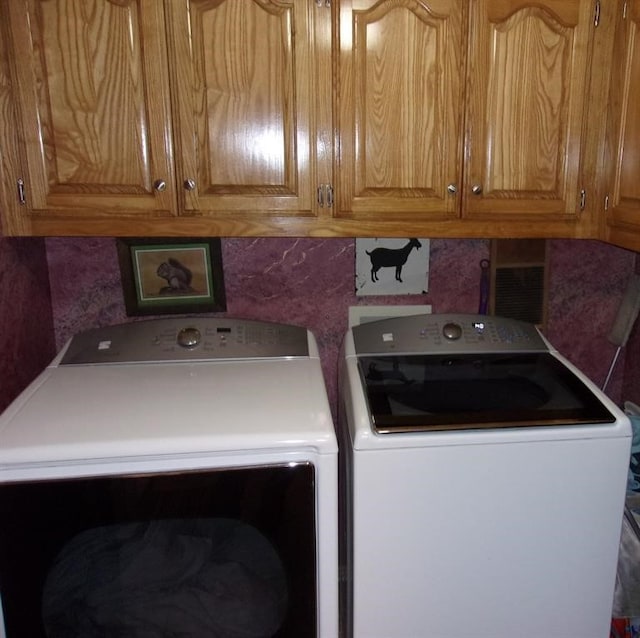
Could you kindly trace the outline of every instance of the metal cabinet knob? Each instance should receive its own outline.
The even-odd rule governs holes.
[[[447,187],[447,191],[451,194],[456,194],[458,189],[456,184],[450,183]]]
[[[162,192],[166,190],[166,184],[165,180],[159,179],[153,183],[154,190],[158,192]]]
[[[189,191],[193,191],[196,187],[196,183],[194,179],[189,178],[184,181],[184,188]]]
[[[482,194],[483,190],[481,185],[479,184],[474,184],[471,189],[472,193],[476,195],[478,195]]]

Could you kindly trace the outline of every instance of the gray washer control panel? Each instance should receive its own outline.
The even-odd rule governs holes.
[[[398,317],[367,323],[352,328],[356,355],[373,354],[458,353],[474,353],[516,351],[547,351],[548,347],[534,325],[507,318],[481,315],[449,314],[427,314],[411,316]]]
[[[138,321],[86,331],[73,337],[61,361],[60,365],[145,362],[287,357],[305,357],[309,355],[307,329],[283,324],[246,320],[208,317],[198,318],[189,317]]]

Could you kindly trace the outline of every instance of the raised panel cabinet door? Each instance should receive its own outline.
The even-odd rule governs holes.
[[[640,226],[640,0],[627,1],[626,12],[620,12],[615,39],[610,90],[608,128],[608,148],[610,148],[608,184],[609,206],[606,219],[611,226],[633,226],[637,230]]]
[[[337,216],[386,220],[444,219],[458,216],[462,157],[462,136],[464,41],[463,29],[468,2],[461,0],[352,0],[339,2],[337,60],[338,102],[337,145],[339,152],[336,180]]]
[[[283,214],[314,215],[315,187],[311,182],[316,167],[315,102],[318,98],[313,43],[313,22],[319,9],[315,2],[303,0],[169,0],[170,11],[168,20],[174,68],[175,106],[178,144],[177,167],[182,206],[186,215],[231,216],[239,221],[247,213],[249,218]],[[321,88],[329,96],[330,86]]]
[[[584,124],[590,43],[594,24],[594,3],[589,0],[477,0],[471,3],[466,128],[466,162],[463,198],[463,216],[480,217],[559,219],[577,216],[580,207],[579,180],[581,137]]]
[[[16,132],[16,101],[13,94],[7,54],[7,40],[2,29],[3,25],[0,21],[0,236],[7,235],[26,234],[29,229],[26,205],[20,203],[18,180],[22,178]]]
[[[28,174],[24,178],[28,206],[34,216],[70,216],[74,218],[107,217],[115,213],[172,215],[176,211],[174,178],[171,160],[172,151],[168,81],[166,65],[163,6],[158,0],[10,0],[3,9],[10,21],[11,48],[9,56],[13,61],[21,119],[20,135]]]

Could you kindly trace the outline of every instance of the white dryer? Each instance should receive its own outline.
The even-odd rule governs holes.
[[[337,445],[315,340],[306,329],[278,324],[205,317],[142,321],[82,333],[70,341],[50,365],[0,417],[0,637],[57,638],[203,636],[336,638],[338,625]]]
[[[459,315],[421,315],[368,323],[352,328],[346,336],[341,381],[340,443],[345,458],[341,464],[345,486],[342,513],[348,531],[343,556],[347,569],[347,586],[344,590],[348,635],[357,638],[607,638],[609,631],[631,438],[630,423],[621,411],[540,336],[534,326],[496,317]]]

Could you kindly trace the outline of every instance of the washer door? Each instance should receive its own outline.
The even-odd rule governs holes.
[[[359,368],[369,405],[374,430],[379,433],[465,429],[528,427],[612,423],[615,418],[581,380],[549,353],[518,353],[514,354],[498,354],[367,356],[359,357]]]

